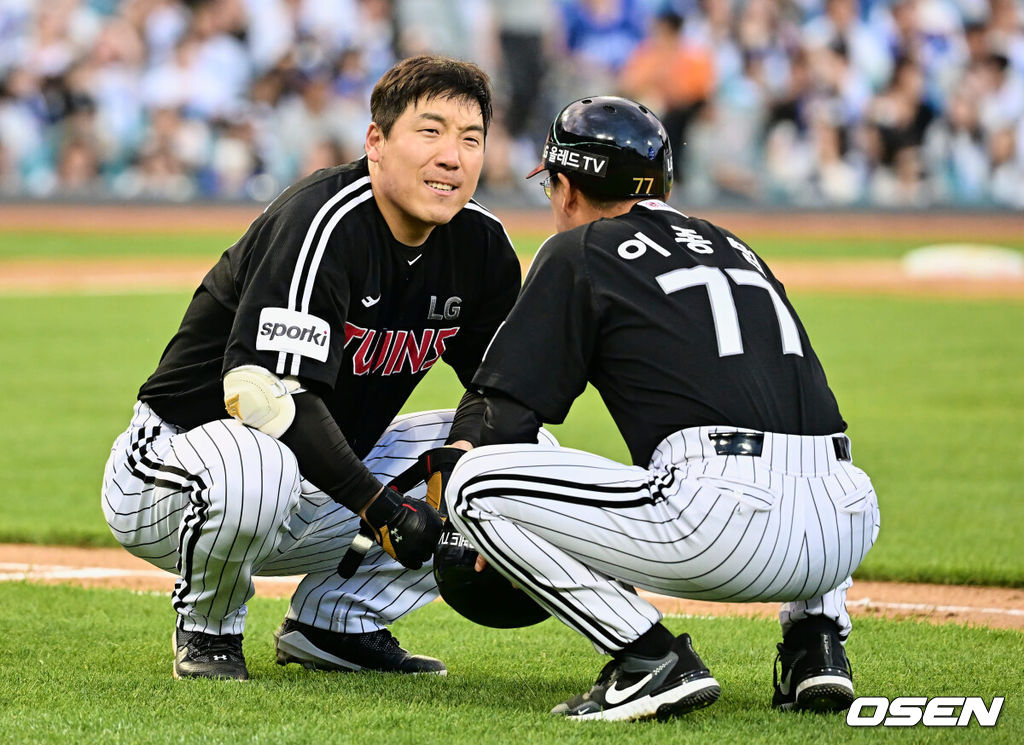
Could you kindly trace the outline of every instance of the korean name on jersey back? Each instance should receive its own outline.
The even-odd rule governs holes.
[[[257,350],[273,351],[296,354],[323,362],[327,360],[330,347],[330,327],[326,321],[314,315],[279,307],[266,307],[261,310],[256,346]]]

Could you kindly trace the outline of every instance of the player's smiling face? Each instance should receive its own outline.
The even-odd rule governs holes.
[[[395,122],[388,136],[384,137],[377,124],[371,124],[367,135],[366,146],[374,197],[392,232],[399,241],[408,245],[421,245],[434,226],[447,223],[466,205],[476,189],[483,163],[484,151],[484,134],[482,113],[476,101],[463,98],[427,98],[409,106]]]

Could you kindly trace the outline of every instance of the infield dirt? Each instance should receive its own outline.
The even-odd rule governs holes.
[[[996,241],[1024,236],[1024,215],[916,214],[705,212],[700,215],[740,233],[783,237],[798,229],[802,236],[846,235],[866,239],[915,235],[923,241]],[[137,257],[120,259],[15,259],[2,262],[0,293],[25,295],[55,292],[112,293],[139,290],[157,291],[193,288],[211,266],[211,259]],[[220,231],[241,234],[260,209],[256,206],[155,206],[0,204],[0,230],[94,233]],[[985,297],[1024,298],[1024,280],[1017,278],[966,281],[959,279],[913,279],[904,273],[898,260],[869,259],[861,260],[772,260],[773,271],[789,289],[942,297]],[[544,210],[512,210],[499,213],[509,231],[542,235],[550,231],[551,216]]]
[[[727,211],[701,208],[693,213],[742,235],[748,233],[784,237],[798,231],[802,237],[843,235],[862,238],[917,237],[926,242],[967,240],[994,242],[1024,236],[1024,213],[858,212]],[[241,233],[260,212],[260,205],[161,205],[103,204],[97,205],[39,203],[0,204],[0,230],[91,232],[95,233],[221,231]],[[551,233],[552,217],[546,209],[495,209],[510,232]]]
[[[917,619],[933,623],[958,623],[1009,629],[1024,630],[1024,589],[856,581],[847,595],[850,613],[856,617],[870,616]],[[120,588],[141,591],[171,593],[175,577],[120,549],[100,549],[12,544],[0,544],[0,581],[27,581],[39,583],[68,583],[88,587]],[[774,618],[778,611],[778,603],[716,603],[647,595],[664,613],[703,616],[734,616]],[[259,595],[266,597],[289,597],[298,583],[299,577],[257,577],[254,581]]]
[[[0,277],[0,295],[34,295],[58,292],[87,293],[155,292],[195,288],[211,265],[210,259],[178,259],[138,257],[122,259],[65,259],[11,260],[3,262]],[[925,297],[977,297],[1024,298],[1024,279],[1016,278],[963,281],[947,279],[913,279],[906,276],[897,260],[874,259],[818,261],[776,260],[771,263],[774,274],[791,290],[829,291]]]

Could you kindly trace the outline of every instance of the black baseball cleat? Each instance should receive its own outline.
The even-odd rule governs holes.
[[[174,679],[199,678],[207,678],[237,680],[248,680],[249,677],[242,649],[242,635],[214,635],[196,631],[187,631],[176,628],[172,639],[175,650],[173,673]]]
[[[773,673],[774,691],[772,706],[782,710],[829,712],[839,712],[847,710],[855,699],[852,678],[852,671],[835,624],[825,619],[808,619],[794,626],[784,642],[779,644]]]
[[[689,635],[684,633],[676,639],[670,651],[663,657],[654,659],[628,655],[608,663],[601,672],[591,690],[556,706],[551,713],[575,720],[635,721],[655,718],[663,720],[709,706],[720,697],[720,686],[693,649]]]
[[[414,674],[427,674],[446,675],[447,670],[443,662],[434,658],[411,654],[401,647],[397,639],[386,629],[365,633],[347,633],[333,632],[308,625],[287,618],[275,633],[276,662],[280,665],[297,662],[307,669],[348,672],[365,670]]]

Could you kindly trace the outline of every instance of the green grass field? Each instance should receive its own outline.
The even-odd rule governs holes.
[[[173,234],[153,232],[136,233],[128,232],[111,235],[89,232],[77,234],[36,230],[0,232],[0,261],[16,259],[60,259],[154,257],[216,257],[240,236],[232,232],[184,232]],[[896,237],[868,240],[862,237],[806,238],[772,235],[766,236],[742,235],[767,260],[782,258],[788,259],[811,258],[824,260],[859,258],[897,258],[922,244],[922,240],[912,237]],[[541,231],[515,235],[515,246],[521,255],[532,256],[547,235]],[[1024,236],[1014,239],[1000,240],[999,245],[1024,251]],[[941,242],[970,242],[970,236],[963,234]]]
[[[287,609],[285,600],[253,600],[244,644],[252,679],[244,684],[171,680],[170,638],[174,616],[165,597],[126,592],[14,585],[6,587],[0,609],[7,663],[0,668],[0,743],[54,744],[83,743],[357,743],[505,745],[512,743],[587,743],[595,745],[640,745],[644,743],[747,743],[874,742],[882,733],[901,743],[961,742],[1018,743],[1024,730],[1019,692],[1024,691],[1024,673],[1017,662],[1024,653],[1024,637],[1019,633],[868,619],[859,622],[849,647],[860,695],[968,695],[1007,696],[997,727],[960,730],[852,730],[843,718],[779,713],[769,707],[777,628],[775,622],[743,619],[668,619],[665,624],[676,633],[687,631],[724,690],[715,706],[665,724],[566,723],[547,714],[555,704],[590,687],[603,662],[586,641],[553,621],[513,632],[477,628],[438,603],[428,606],[393,626],[396,634],[409,648],[446,659],[450,672],[446,678],[406,678],[374,674],[315,673],[274,664],[272,634]]]
[[[0,667],[0,742],[289,742],[377,740],[402,743],[613,742],[804,742],[820,738],[867,741],[873,734],[848,729],[841,718],[786,717],[768,709],[776,623],[735,619],[672,619],[670,628],[691,631],[726,691],[713,708],[669,725],[573,727],[546,717],[551,705],[588,687],[602,662],[585,641],[552,622],[519,633],[476,629],[442,606],[432,605],[397,624],[396,632],[417,651],[444,657],[452,672],[446,680],[395,680],[373,675],[338,677],[273,666],[271,633],[285,612],[285,601],[255,599],[245,640],[254,680],[245,685],[175,684],[169,676],[172,614],[165,596],[0,583],[0,620],[6,664]],[[882,536],[854,577],[1024,587],[1024,500],[1020,499],[1024,475],[1017,421],[1024,408],[1024,303],[1017,300],[945,300],[802,292],[792,295],[851,428],[855,461],[872,475],[882,507]],[[99,510],[99,482],[112,439],[125,427],[139,385],[151,371],[192,293],[185,291],[151,294],[0,296],[0,422],[1,541],[115,546]],[[1007,695],[997,729],[890,731],[889,736],[908,742],[1020,742],[1024,734],[1020,705],[1024,634],[862,619],[850,644],[859,695]],[[0,233],[0,273],[9,259],[175,256],[215,258],[236,236],[219,234],[98,236],[27,231]],[[589,390],[555,432],[564,444],[625,460],[626,449],[594,392]],[[764,241],[745,235],[768,258],[897,256],[917,243],[901,239],[867,247],[854,239]],[[439,365],[416,391],[406,410],[453,406],[461,393],[449,369]],[[533,235],[521,242],[528,253],[540,240]]]

